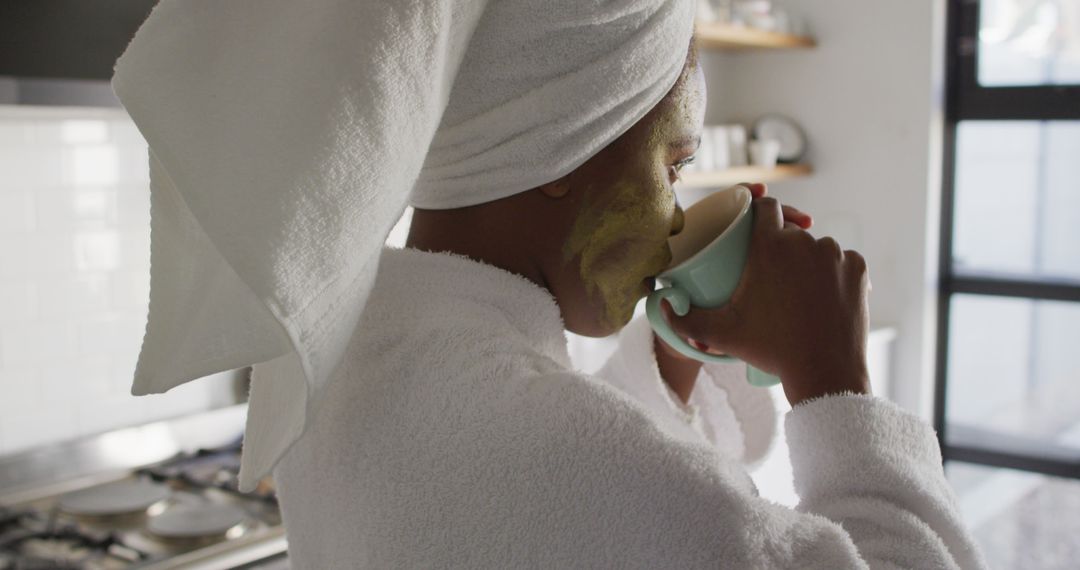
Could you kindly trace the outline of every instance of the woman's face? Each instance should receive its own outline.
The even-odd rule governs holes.
[[[672,255],[666,239],[682,230],[683,214],[672,190],[680,169],[693,155],[699,143],[705,108],[705,84],[701,69],[693,56],[678,82],[659,104],[622,136],[561,181],[569,190],[566,197],[573,205],[569,232],[561,251],[560,283],[553,283],[567,329],[589,336],[606,336],[619,330],[631,319],[636,303],[653,289],[653,278],[669,264]]]

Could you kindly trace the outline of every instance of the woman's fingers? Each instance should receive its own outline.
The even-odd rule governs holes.
[[[765,197],[754,200],[752,205],[755,209],[755,230],[757,233],[775,231],[784,227],[784,218],[782,208],[780,202],[774,198],[770,197]]]
[[[792,222],[802,229],[809,229],[813,223],[811,216],[792,206],[784,205],[782,208],[783,218],[785,221]],[[767,184],[761,183],[756,183],[742,182],[738,184],[749,189],[753,199],[758,199],[767,196],[768,192]]]
[[[749,189],[753,198],[755,199],[763,197],[767,194],[767,185],[763,183],[756,183],[742,182],[737,185],[743,186]]]
[[[783,208],[784,221],[793,223],[802,229],[809,229],[813,224],[813,220],[811,216],[792,206],[784,205]]]
[[[709,309],[695,307],[690,310],[687,315],[681,317],[676,314],[666,300],[660,304],[666,319],[675,333],[696,349],[713,354],[725,354],[719,347],[729,339],[733,325],[733,316],[727,308]]]

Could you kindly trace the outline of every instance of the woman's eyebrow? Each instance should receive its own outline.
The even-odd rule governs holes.
[[[695,152],[700,145],[701,139],[700,135],[696,135],[692,136],[687,136],[673,141],[669,144],[670,148],[678,148],[693,145]]]

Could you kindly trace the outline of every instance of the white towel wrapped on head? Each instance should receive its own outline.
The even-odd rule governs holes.
[[[152,198],[151,294],[148,324],[132,392],[139,394],[161,392],[195,378],[256,363],[240,487],[250,490],[299,436],[320,386],[338,364],[371,288],[383,240],[408,202],[423,208],[456,208],[506,197],[564,176],[621,135],[658,103],[679,77],[692,34],[694,0],[388,0],[384,1],[284,0],[161,0],[116,64],[113,88],[149,144]]]

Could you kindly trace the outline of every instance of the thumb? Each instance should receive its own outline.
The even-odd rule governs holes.
[[[728,304],[718,308],[711,308],[691,307],[690,311],[684,316],[678,316],[666,300],[660,304],[666,319],[675,333],[697,349],[716,354],[732,354],[734,340],[739,337],[736,330],[736,321],[734,312]]]

